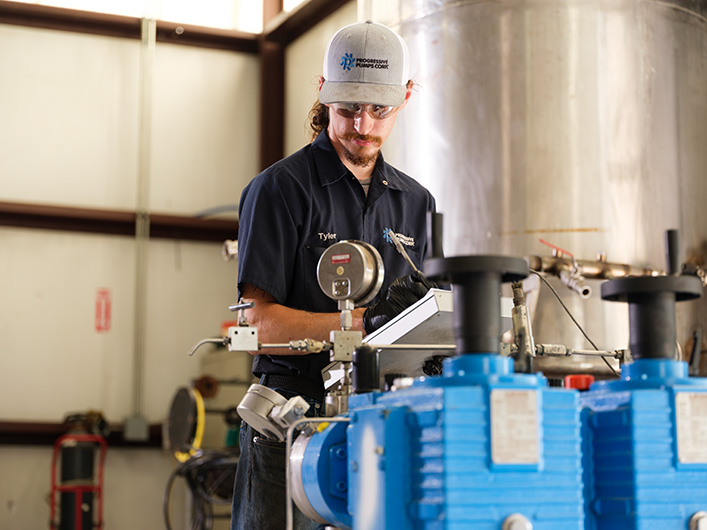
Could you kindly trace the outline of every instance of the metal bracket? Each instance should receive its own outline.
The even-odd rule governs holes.
[[[330,341],[333,345],[333,350],[330,356],[330,361],[334,362],[337,361],[348,362],[352,361],[353,351],[363,344],[363,335],[361,331],[347,331],[339,330],[330,332]]]

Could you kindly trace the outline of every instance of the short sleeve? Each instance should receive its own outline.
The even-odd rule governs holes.
[[[271,169],[257,176],[243,191],[239,207],[238,256],[238,287],[245,283],[254,285],[272,295],[279,303],[284,304],[290,290],[300,237],[299,229],[303,212],[303,199],[307,202],[301,187],[285,172]]]

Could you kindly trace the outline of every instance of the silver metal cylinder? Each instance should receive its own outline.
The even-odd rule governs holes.
[[[664,231],[679,228],[683,244],[682,258],[707,259],[707,78],[707,2],[686,0],[359,0],[359,17],[387,24],[403,36],[410,47],[415,92],[384,149],[387,160],[414,176],[434,193],[445,222],[444,244],[446,256],[493,253],[521,256],[550,253],[540,237],[589,261],[600,251],[612,262],[665,270]],[[627,311],[602,302],[596,294],[587,301],[551,280],[599,348],[624,348],[628,341]],[[532,324],[538,342],[560,342],[577,349],[588,346],[546,289],[540,295]],[[678,309],[678,339],[683,342],[698,325],[705,325],[705,302],[688,302]],[[599,281],[588,281],[597,294]]]

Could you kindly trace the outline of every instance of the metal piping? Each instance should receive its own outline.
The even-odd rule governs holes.
[[[660,276],[666,273],[662,270],[638,267],[626,264],[608,262],[599,260],[595,261],[569,259],[564,257],[532,255],[525,257],[530,269],[551,274],[561,278],[563,271],[571,274],[578,270],[585,279],[594,279],[607,280],[635,276]]]

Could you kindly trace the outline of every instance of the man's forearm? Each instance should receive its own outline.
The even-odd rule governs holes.
[[[264,344],[271,343],[286,343],[292,340],[299,340],[307,338],[322,341],[329,340],[330,331],[341,329],[340,318],[340,313],[316,313],[290,308],[269,300],[244,296],[242,302],[255,302],[255,307],[247,311],[247,315],[249,324],[258,328],[259,342]],[[352,310],[353,321],[352,330],[363,331],[362,317],[365,307]],[[267,348],[251,354],[301,355],[304,353],[285,349],[273,349]]]

